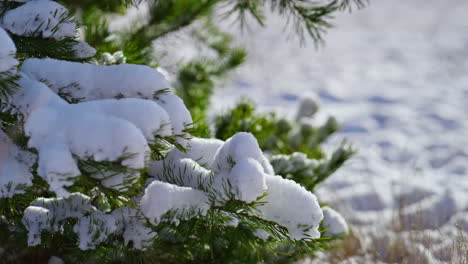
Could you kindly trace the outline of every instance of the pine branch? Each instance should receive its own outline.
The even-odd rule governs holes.
[[[296,33],[302,42],[305,41],[305,34],[309,35],[317,46],[323,43],[323,35],[332,25],[330,21],[333,17],[332,16],[336,11],[351,10],[353,6],[360,8],[364,7],[368,0],[334,0],[326,4],[314,1],[294,0],[269,0],[272,11],[276,11],[281,15],[285,16],[288,20],[287,24],[291,23]],[[265,24],[265,17],[263,13],[262,7],[266,5],[266,1],[256,0],[237,0],[232,2],[227,2],[232,6],[230,10],[224,14],[227,16],[237,14],[237,19],[243,27],[248,13],[262,26]]]
[[[22,5],[24,3],[14,1],[2,0],[0,0],[0,20],[3,19],[3,18],[6,13],[6,12],[10,10],[18,7]]]
[[[308,186],[312,191],[316,186],[322,182],[331,175],[338,169],[358,151],[345,140],[344,140],[338,148],[334,151],[329,159],[324,161],[315,169],[314,178],[310,180]]]
[[[79,42],[73,38],[66,38],[61,40],[45,39],[23,36],[11,35],[12,40],[14,41],[17,48],[17,55],[16,55],[19,60],[23,60],[29,58],[52,58],[56,59],[72,61],[83,62],[88,60],[88,58],[78,58],[75,54],[73,47]]]
[[[144,1],[142,0],[98,0],[100,1],[92,0],[60,0],[59,2],[63,4],[64,6],[71,7],[83,10],[87,10],[91,8],[96,8],[106,12],[111,12],[124,13],[126,9],[132,6],[137,6]]]
[[[210,133],[209,126],[207,122],[206,112],[210,102],[210,97],[213,92],[216,83],[225,77],[228,73],[242,64],[245,60],[247,53],[243,48],[237,47],[233,44],[233,37],[227,33],[223,32],[208,18],[203,23],[192,31],[191,35],[204,46],[214,53],[209,56],[201,55],[185,64],[179,69],[177,77],[178,81],[175,85],[176,92],[183,100],[195,120],[193,132],[195,136],[202,136],[209,137]]]
[[[19,79],[19,77],[16,73],[15,71],[7,71],[5,72],[0,72],[0,104],[8,102],[8,101],[13,94],[19,89],[18,84],[16,83]],[[1,107],[0,110],[2,109]]]
[[[148,24],[150,27],[141,29],[134,33],[134,38],[137,35],[145,35],[152,39],[159,38],[171,32],[177,31],[186,26],[187,26],[202,15],[208,14],[219,0],[156,0],[150,7],[149,20]]]
[[[103,10],[96,8],[87,8],[82,10],[81,17],[81,22],[84,28],[84,38],[88,44],[96,49],[99,57],[103,52],[113,53],[118,51],[122,49],[121,48],[115,39],[113,40],[110,39],[112,34],[110,31],[108,18]]]
[[[155,39],[160,38],[168,34],[179,30],[189,25],[197,19],[209,13],[214,6],[219,0],[155,0],[150,3],[149,12],[142,26],[141,19],[132,23],[132,26],[127,31],[120,34],[120,46],[127,57],[130,63],[143,64],[154,64],[150,59],[152,51],[152,43]]]

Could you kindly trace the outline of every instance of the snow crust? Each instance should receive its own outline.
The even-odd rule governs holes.
[[[19,7],[7,11],[0,23],[3,28],[16,35],[49,38],[60,40],[69,37],[75,37],[76,33],[76,25],[69,17],[69,11],[61,5],[53,1],[29,1]]]
[[[18,61],[13,57],[16,53],[16,48],[12,40],[11,39],[2,27],[0,27],[0,72],[5,72],[18,65]]]

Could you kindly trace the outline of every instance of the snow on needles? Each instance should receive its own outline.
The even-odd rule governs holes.
[[[22,2],[26,4],[10,10],[4,10],[4,16],[0,22],[0,26],[10,33],[15,35],[27,37],[38,37],[46,39],[62,40],[66,38],[74,41],[70,41],[71,48],[76,58],[89,58],[95,55],[96,50],[83,41],[77,40],[77,25],[71,18],[68,10],[56,2],[47,0],[35,1],[30,1],[25,0],[16,2]],[[3,40],[0,32],[0,43],[7,42]],[[0,62],[3,57],[0,50]]]
[[[273,169],[271,165],[263,154],[259,146],[257,141],[253,135],[249,133],[244,132],[240,132],[235,135],[227,140],[221,148],[219,148],[215,155],[213,163],[211,167],[219,171],[226,169],[230,169],[232,166],[232,164],[244,158],[251,158],[259,162],[264,169],[265,173],[273,173]]]
[[[150,173],[158,184],[164,181],[184,187],[183,191],[189,189],[198,194],[202,191],[215,198],[214,203],[221,203],[228,199],[237,199],[248,203],[253,202],[260,198],[264,193],[268,195],[260,200],[268,203],[259,207],[262,217],[270,221],[274,221],[287,228],[291,239],[314,239],[320,237],[318,227],[323,217],[322,212],[315,196],[294,181],[285,179],[280,176],[273,176],[271,166],[261,151],[255,138],[249,133],[241,132],[224,142],[193,138],[195,143],[187,153],[183,153],[177,150],[172,150],[164,161],[155,161],[151,167]],[[209,157],[213,156],[212,163],[202,167],[194,160],[202,150]],[[205,199],[202,203],[192,204],[194,200],[182,202],[198,208],[205,206]],[[158,217],[170,209],[165,209],[157,214],[149,210]],[[164,195],[175,195],[166,190]],[[146,203],[150,207],[149,197]],[[201,161],[206,164],[207,160]],[[218,146],[217,150],[214,146]]]
[[[324,217],[323,221],[323,225],[328,230],[322,235],[326,237],[338,235],[343,235],[348,233],[348,226],[343,217],[343,216],[333,209],[327,206],[323,206],[322,209]]]
[[[31,186],[33,177],[29,169],[34,164],[35,158],[33,154],[20,150],[0,129],[0,198],[10,198],[17,194],[25,193],[25,188]]]
[[[94,249],[96,245],[100,243],[110,235],[116,232],[118,228],[116,224],[117,218],[112,214],[104,214],[92,205],[90,197],[84,195],[79,193],[73,193],[67,198],[39,198],[32,202],[30,206],[26,208],[23,217],[23,223],[28,231],[28,245],[33,246],[41,243],[41,233],[44,231],[58,232],[62,230],[66,219],[73,218],[79,219],[72,229],[78,236],[78,246],[81,250]]]
[[[150,67],[137,65],[125,65],[102,66],[49,59],[29,59],[24,62],[22,78],[18,82],[22,89],[15,95],[13,103],[26,118],[25,131],[30,138],[28,145],[39,150],[39,175],[48,181],[51,189],[61,196],[68,195],[64,187],[74,184],[73,178],[81,175],[74,157],[84,160],[89,159],[97,161],[120,161],[122,165],[132,169],[143,169],[149,158],[149,142],[156,136],[182,136],[178,139],[180,144],[186,145],[187,141],[183,138],[184,131],[192,122],[190,114],[180,98],[166,90],[169,86],[161,74]],[[138,173],[131,172],[127,174],[105,175],[94,175],[98,179],[103,179],[104,186],[120,190],[125,188],[124,183],[130,184],[138,177]],[[86,101],[76,104],[70,104],[61,98],[70,100],[75,99]]]
[[[53,1],[30,1],[14,9],[8,10],[1,21],[0,24],[3,28],[16,35],[49,38],[60,40],[69,37],[75,37],[76,33],[76,25],[72,20],[71,22],[69,11],[61,5]]]
[[[51,89],[57,93],[67,95],[73,98],[78,98],[82,101],[89,101],[105,99],[126,98],[138,98],[152,100],[157,103],[166,111],[170,118],[170,123],[174,135],[185,135],[184,130],[192,125],[193,121],[189,112],[180,98],[175,95],[169,90],[170,86],[161,73],[150,67],[142,65],[120,64],[121,65],[100,66],[91,64],[63,61],[51,59],[27,59],[23,65],[22,70],[37,80],[45,82]],[[188,143],[180,138],[179,143],[185,146]]]
[[[290,238],[295,240],[308,239],[315,239],[320,237],[320,233],[318,229],[320,223],[323,218],[323,214],[316,198],[313,194],[292,180],[282,178],[281,176],[273,176],[269,175],[266,179],[268,190],[268,195],[264,200],[268,202],[259,208],[262,212],[265,219],[275,222],[283,226],[288,228]]]
[[[116,233],[123,235],[124,240],[126,245],[133,241],[133,246],[137,249],[143,250],[148,246],[155,237],[157,235],[151,228],[146,225],[146,220],[142,213],[139,209],[136,209],[128,207],[123,207],[112,212],[112,214],[116,220],[116,224],[117,228]]]
[[[162,216],[171,210],[178,210],[176,213],[177,217],[169,219],[177,223],[182,219],[193,217],[193,215],[205,215],[209,207],[207,195],[204,192],[187,187],[181,187],[168,183],[157,181],[153,181],[146,189],[140,203],[143,214],[154,224],[160,223]]]
[[[29,79],[24,74],[18,83],[22,89],[15,96],[13,102],[26,118],[25,127],[25,132],[30,137],[28,145],[39,150],[39,175],[48,181],[51,189],[61,196],[66,196],[67,194],[63,187],[73,184],[72,178],[81,174],[77,166],[76,161],[73,155],[83,160],[90,159],[97,161],[120,161],[122,165],[134,169],[140,169],[144,167],[149,158],[149,151],[148,140],[152,140],[155,135],[165,136],[170,135],[168,114],[156,103],[148,100],[130,98],[119,100],[112,99],[95,101],[77,104],[69,104],[51,91],[42,83]]]
[[[134,98],[153,99],[154,93],[161,90],[171,88],[160,72],[148,66],[142,65],[123,64],[117,65],[96,65],[85,63],[80,63],[51,59],[26,59],[21,70],[31,75],[35,80],[43,80],[51,89],[57,93],[66,93],[75,98],[81,98],[86,101],[114,98]]]
[[[237,133],[227,140],[192,138],[186,131],[192,124],[191,115],[181,99],[172,92],[168,83],[161,73],[148,66],[124,64],[116,65],[98,65],[47,59],[31,59],[23,62],[17,83],[19,88],[11,99],[9,110],[24,117],[24,132],[28,139],[28,147],[37,150],[38,165],[36,173],[47,182],[50,190],[57,195],[53,198],[38,198],[25,209],[22,221],[28,232],[28,246],[40,245],[42,231],[62,232],[67,219],[77,219],[72,229],[78,236],[77,246],[82,250],[92,249],[112,235],[121,235],[127,245],[131,242],[136,249],[145,249],[157,235],[148,223],[156,225],[164,220],[178,224],[181,220],[207,215],[212,206],[218,207],[231,200],[238,200],[245,203],[268,202],[258,206],[259,212],[248,212],[287,228],[291,239],[314,239],[320,236],[318,227],[323,217],[322,211],[314,195],[293,181],[274,175],[273,167],[263,153],[253,135],[245,132]],[[8,34],[59,40],[76,37],[76,24],[70,19],[68,10],[59,4],[48,0],[36,1],[21,0],[23,4],[6,12],[0,27],[0,72],[9,70],[18,64],[14,57],[16,49]],[[37,157],[16,147],[6,135],[0,132],[0,198],[23,193],[32,183],[31,168]],[[89,196],[79,193],[69,193],[68,187],[74,184],[79,176],[95,178],[100,186],[122,192],[132,186],[140,176],[140,170],[149,167],[150,177],[145,186],[131,201],[136,207],[123,206],[112,211],[111,206],[98,209],[93,205],[100,188]],[[189,150],[184,152],[176,148],[172,149],[164,159],[149,163],[151,154],[150,145],[158,137],[172,137]],[[119,172],[94,170],[82,164],[90,161],[111,163],[124,169]],[[82,57],[92,56],[95,51],[83,42],[78,42],[73,51]],[[234,212],[228,212],[232,220],[228,225],[235,227],[239,224]],[[268,240],[268,231],[257,229],[254,233]],[[316,110],[310,102],[304,108],[309,116]],[[119,58],[124,63],[124,54],[113,54]]]
[[[13,42],[6,32],[0,26],[0,72],[4,72],[9,70],[13,67],[15,67],[18,63],[18,62],[14,57],[14,56],[16,52],[16,48]]]

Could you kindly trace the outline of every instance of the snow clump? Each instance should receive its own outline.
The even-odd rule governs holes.
[[[260,198],[266,204],[259,206],[260,216],[267,220],[274,221],[288,229],[291,239],[313,239],[321,237],[318,228],[323,216],[322,212],[315,196],[303,187],[291,180],[285,179],[280,176],[274,176],[272,167],[268,160],[263,154],[252,134],[243,132],[236,134],[224,142],[194,138],[195,143],[186,154],[176,149],[172,150],[164,161],[157,161],[152,164],[150,174],[156,181],[162,181],[214,195],[217,204],[230,199],[240,200],[248,203],[253,202]],[[208,159],[203,161],[206,167],[202,167],[194,160],[202,150]],[[198,203],[197,207],[205,204]],[[192,201],[184,201],[188,203]]]
[[[14,67],[18,65],[18,62],[14,57],[16,50],[14,43],[5,31],[5,30],[0,27],[0,73],[3,72],[7,71]]]
[[[323,236],[328,237],[338,235],[343,235],[348,233],[348,226],[342,215],[333,209],[327,206],[325,206],[321,208],[324,216],[323,223],[324,227],[328,229],[327,230],[323,235]]]

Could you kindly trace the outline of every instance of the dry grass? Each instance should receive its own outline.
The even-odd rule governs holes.
[[[339,247],[318,259],[311,262],[318,263],[399,263],[403,264],[428,263],[468,264],[468,233],[458,229],[454,237],[436,230],[404,231],[386,230],[360,231],[354,228],[354,232],[350,234],[341,241]],[[435,246],[441,244],[445,247]]]
[[[452,263],[461,263],[465,264],[468,263],[468,237],[467,233],[462,233],[464,232],[459,231],[459,233],[455,239],[455,240],[451,249],[453,255],[452,260],[451,258]]]
[[[338,248],[327,253],[316,260],[312,260],[313,263],[376,263],[422,264],[442,263],[457,264],[468,264],[468,230],[463,230],[459,227],[455,226],[447,221],[441,229],[428,229],[426,225],[431,216],[421,208],[416,206],[416,210],[421,209],[421,213],[408,214],[405,210],[409,203],[403,199],[399,203],[398,208],[394,210],[392,220],[388,224],[377,227],[369,226],[365,225],[361,227],[355,226],[351,226],[352,232],[341,241]]]

